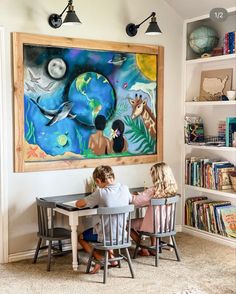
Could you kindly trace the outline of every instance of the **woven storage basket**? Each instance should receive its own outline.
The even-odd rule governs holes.
[[[232,185],[233,190],[236,192],[236,171],[232,171],[234,172],[230,172],[230,177]]]

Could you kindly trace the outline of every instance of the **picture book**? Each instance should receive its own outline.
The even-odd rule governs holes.
[[[235,131],[236,133],[236,117],[227,117],[226,120],[226,146],[228,147],[232,147],[233,145],[233,135]]]
[[[220,209],[222,218],[223,225],[225,229],[226,234],[230,237],[232,237],[236,238],[236,207],[234,206],[227,206],[229,207],[224,207]]]
[[[202,123],[195,123],[191,124],[188,124],[188,142],[192,143],[193,142],[204,142],[204,128]]]

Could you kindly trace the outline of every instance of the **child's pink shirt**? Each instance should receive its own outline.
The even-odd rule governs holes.
[[[132,220],[131,227],[136,230],[140,231],[153,232],[153,208],[150,204],[150,202],[153,197],[155,193],[155,191],[154,187],[152,187],[147,189],[142,192],[138,193],[138,195],[132,195],[132,202],[136,207],[140,207],[147,206],[147,209],[145,215],[143,219],[136,219]],[[162,216],[164,220],[166,217],[166,212],[168,216],[167,222],[169,223],[170,219],[170,206],[167,207],[167,212],[166,210],[166,206],[162,206]],[[159,218],[160,210],[158,206],[156,210],[157,218],[158,220]],[[156,223],[156,227],[159,232],[160,226],[160,224]],[[162,224],[163,228],[161,229],[164,229],[164,223]]]

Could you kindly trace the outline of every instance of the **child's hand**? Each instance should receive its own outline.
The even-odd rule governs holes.
[[[77,206],[75,207],[82,208],[83,207],[87,204],[85,200],[84,199],[81,199],[77,200],[75,204]]]

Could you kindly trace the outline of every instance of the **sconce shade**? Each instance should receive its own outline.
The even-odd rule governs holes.
[[[162,33],[156,21],[156,17],[152,17],[148,27],[145,33],[147,35],[158,35]]]
[[[136,35],[140,26],[149,19],[151,18],[151,20],[147,29],[145,33],[145,34],[150,35],[157,35],[162,33],[157,23],[156,18],[156,13],[154,12],[152,12],[150,16],[149,16],[144,20],[140,23],[136,25],[133,23],[129,23],[126,27],[126,32],[128,35],[128,36],[132,37]]]
[[[68,25],[81,24],[81,22],[75,12],[73,6],[69,6],[69,11],[68,9],[67,14],[63,22],[63,25]]]
[[[74,10],[74,6],[72,5],[73,1],[72,0],[68,0],[68,4],[67,5],[64,9],[60,15],[56,14],[55,13],[50,15],[48,21],[50,26],[54,28],[59,28],[62,24],[65,25],[81,24],[81,22],[76,14]],[[68,8],[66,17],[65,18],[63,22],[62,21],[62,16],[67,8]]]

